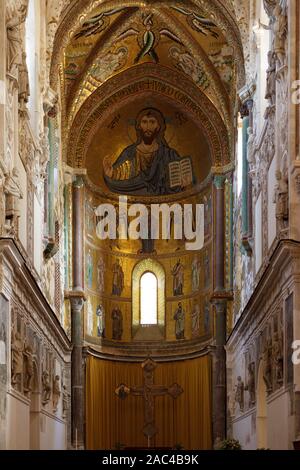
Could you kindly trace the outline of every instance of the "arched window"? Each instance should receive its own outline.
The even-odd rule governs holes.
[[[166,305],[165,290],[166,281],[164,268],[155,260],[151,259],[144,259],[136,264],[133,270],[132,277],[132,332],[134,340],[139,341],[163,340],[165,336],[165,309]]]
[[[142,325],[156,325],[158,322],[157,308],[158,292],[158,284],[156,276],[151,272],[147,272],[142,275],[140,282],[140,316],[141,314],[140,323]]]

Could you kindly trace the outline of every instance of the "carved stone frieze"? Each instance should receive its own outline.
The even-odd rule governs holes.
[[[252,73],[251,69],[250,52],[250,37],[249,33],[250,21],[250,6],[248,0],[234,0],[233,3],[238,26],[239,27],[243,48],[246,75],[247,81],[251,78]]]
[[[264,7],[266,12],[267,12],[268,16],[271,17],[273,15],[274,9],[277,3],[277,0],[263,0]]]
[[[18,73],[18,67],[23,65],[23,59],[22,55],[23,51],[24,31],[24,26],[27,14],[29,0],[13,0],[6,3],[6,20],[7,42],[7,70],[14,75]]]
[[[5,225],[4,227],[6,235],[14,236],[18,236],[18,226],[20,214],[20,209],[19,202],[23,197],[23,193],[20,185],[18,169],[14,167],[11,172],[5,175],[4,185],[5,205]]]
[[[47,3],[47,33],[46,48],[47,52],[46,67],[46,76],[49,77],[50,66],[54,42],[55,35],[60,21],[61,14],[64,8],[71,1],[67,0],[49,0]]]
[[[273,11],[273,20],[271,24],[273,33],[273,49],[276,56],[277,62],[279,68],[285,65],[286,61],[286,47],[288,28],[288,23],[286,6],[285,6],[278,2],[275,7]]]
[[[9,171],[11,164],[15,159],[16,152],[17,150],[15,144],[16,121],[15,116],[15,99],[17,91],[17,82],[14,77],[9,75],[6,82],[6,98],[5,115],[6,133],[6,147],[4,155],[3,163],[2,163],[4,171]]]
[[[276,141],[277,145],[277,151],[279,163],[283,158],[288,150],[288,126],[289,118],[288,120],[289,104],[289,94],[288,73],[288,69],[285,65],[277,72],[276,77],[277,83],[276,112],[277,137]]]
[[[69,342],[62,329],[57,323],[56,317],[41,293],[36,283],[32,280],[29,288],[24,282],[24,276],[28,272],[24,270],[24,264],[23,257],[19,254],[15,244],[10,240],[0,240],[0,268],[3,269],[4,283],[9,292],[9,285],[13,295],[12,301],[16,309],[22,316],[24,322],[30,324],[39,335],[43,336],[43,341],[47,343],[48,347],[58,352],[63,360],[67,363],[70,358]],[[11,271],[11,263],[15,264],[15,269]],[[5,252],[5,259],[1,256]]]
[[[5,213],[5,195],[4,191],[5,183],[5,176],[3,172],[0,167],[0,236],[4,236],[5,234],[5,218],[6,220]]]
[[[245,398],[245,412],[256,404],[255,393],[259,366],[262,366],[262,375],[268,395],[283,389],[286,372],[285,368],[287,363],[284,346],[284,332],[287,327],[285,315],[283,315],[285,302],[292,290],[286,290],[282,286],[293,285],[291,279],[299,276],[300,270],[300,255],[298,243],[282,241],[273,255],[272,264],[266,271],[253,295],[244,310],[243,315],[233,331],[226,347],[229,372],[233,377],[241,377],[237,384],[245,383],[244,391],[249,393]],[[241,393],[236,394],[237,404],[241,400]],[[239,389],[237,385],[235,389],[236,393]],[[241,360],[244,355],[245,361]]]
[[[284,159],[283,164],[281,170],[277,170],[276,175],[276,180],[277,180],[274,193],[274,202],[276,205],[276,216],[278,227],[279,232],[287,228],[289,217],[289,185],[287,165],[286,159]]]

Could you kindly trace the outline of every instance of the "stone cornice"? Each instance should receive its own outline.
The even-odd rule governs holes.
[[[70,352],[70,342],[57,317],[47,301],[29,268],[27,267],[26,263],[15,242],[11,239],[2,238],[0,241],[0,292],[7,297],[14,297],[21,305],[28,306],[32,317],[36,324],[42,329],[43,333],[56,348],[59,354],[63,353],[66,357]]]
[[[238,344],[241,337],[245,338],[248,337],[258,324],[263,320],[264,314],[264,307],[268,301],[266,294],[270,294],[275,291],[282,291],[283,287],[288,284],[292,276],[300,276],[300,243],[292,240],[281,240],[274,251],[257,286],[249,300],[241,316],[232,331],[230,336],[227,341],[227,346],[230,348],[232,344]],[[283,278],[283,273],[287,274]]]
[[[158,342],[142,342],[134,344],[127,344],[121,343],[117,346],[115,342],[104,340],[102,346],[92,345],[86,342],[84,352],[85,356],[92,356],[100,359],[125,362],[142,362],[147,355],[152,357],[156,362],[178,361],[192,359],[204,356],[212,353],[214,349],[211,345],[211,340],[204,343],[199,343],[199,341],[194,341],[194,344],[184,344],[180,345],[176,342],[164,343],[163,345]]]

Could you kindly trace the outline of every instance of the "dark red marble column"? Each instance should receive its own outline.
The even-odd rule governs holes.
[[[72,441],[72,447],[80,449],[84,448],[84,416],[85,412],[84,401],[84,382],[83,359],[82,353],[83,337],[83,328],[82,324],[83,316],[82,316],[84,301],[83,297],[73,297],[70,299],[71,305],[71,331],[73,348],[71,358],[71,405]]]
[[[219,292],[224,290],[225,284],[224,260],[225,258],[225,213],[224,192],[224,188],[225,176],[219,175],[215,177],[214,181],[215,191],[215,257],[214,261],[215,267],[215,291]]]
[[[216,345],[213,358],[213,435],[215,447],[220,442],[225,439],[226,435],[226,353],[225,349],[226,339],[226,318],[227,304],[226,300],[219,300],[214,303],[215,307],[216,329]]]
[[[225,270],[224,266],[225,260],[225,191],[224,186],[226,177],[222,175],[218,175],[214,177],[215,205],[215,227],[214,232],[215,236],[214,255],[214,270],[215,274],[214,281],[214,291],[212,300],[215,310],[215,337],[216,341],[213,356],[213,437],[215,448],[226,436],[226,353],[225,349],[226,339],[226,324],[227,302],[228,293],[225,290]]]
[[[73,349],[71,358],[72,362],[71,367],[71,384],[72,394],[71,398],[72,406],[72,444],[74,448],[80,449],[84,448],[84,417],[85,413],[84,400],[84,380],[83,357],[82,351],[83,345],[83,307],[85,298],[83,293],[84,289],[84,259],[83,255],[84,245],[84,184],[81,177],[77,177],[73,185],[73,192],[72,205],[73,215],[72,219],[73,223],[73,250],[72,254],[73,260],[73,290],[70,294],[71,310],[71,333]]]
[[[84,219],[84,185],[83,181],[81,177],[77,177],[73,184],[73,196],[72,198],[73,214],[72,220],[73,224],[73,291],[78,291],[82,292],[84,287],[83,249],[84,243],[83,237]]]

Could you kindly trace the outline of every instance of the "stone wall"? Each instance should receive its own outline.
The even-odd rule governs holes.
[[[0,418],[1,422],[0,445],[2,449],[66,449],[70,403],[70,344],[68,339],[27,266],[15,242],[7,239],[0,239],[0,349]]]
[[[275,251],[270,263],[242,314],[227,344],[227,357],[228,379],[227,387],[228,401],[228,433],[240,441],[244,449],[253,449],[265,447],[275,450],[293,449],[293,442],[297,439],[299,430],[295,424],[299,418],[294,404],[297,400],[295,388],[299,387],[299,366],[292,364],[292,343],[297,337],[293,329],[295,322],[295,313],[299,300],[300,246],[297,242],[282,241]]]

